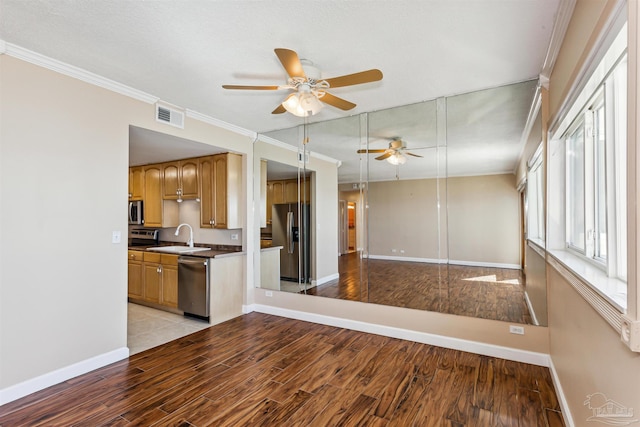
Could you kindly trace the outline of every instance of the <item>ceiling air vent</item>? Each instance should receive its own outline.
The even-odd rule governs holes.
[[[156,104],[156,121],[160,122],[174,126],[179,128],[184,129],[184,112],[158,104]]]

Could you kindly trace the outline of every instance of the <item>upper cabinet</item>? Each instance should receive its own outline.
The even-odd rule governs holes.
[[[184,160],[163,163],[163,199],[167,200],[188,199],[195,199],[199,197],[198,163],[198,159],[188,159]]]
[[[138,166],[129,168],[129,201],[139,201],[144,199],[144,171],[142,166]]]
[[[241,207],[242,183],[242,159],[241,155],[230,153],[225,153],[200,158],[198,171],[201,191],[201,228],[237,229],[242,227],[243,220]]]
[[[266,188],[266,195],[265,210],[266,224],[271,224],[272,220],[272,206],[275,204],[290,203],[298,203],[299,200],[302,203],[308,203],[310,199],[310,180],[308,177],[298,188],[298,179],[277,180],[267,181]]]
[[[242,156],[237,154],[225,153],[209,156],[135,167],[129,169],[129,200],[144,200],[144,227],[176,227],[179,222],[179,200],[184,199],[200,199],[201,221],[201,228],[238,229],[243,227],[242,205]]]
[[[175,227],[178,225],[179,215],[178,216],[179,208],[177,202],[169,200],[163,200],[163,182],[162,178],[163,174],[162,164],[145,165],[144,170],[144,227]]]

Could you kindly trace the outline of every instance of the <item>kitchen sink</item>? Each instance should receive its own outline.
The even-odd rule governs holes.
[[[147,250],[152,251],[164,252],[171,253],[189,253],[193,252],[206,251],[212,249],[208,247],[200,247],[178,246],[161,246],[159,247],[155,247],[147,248]]]

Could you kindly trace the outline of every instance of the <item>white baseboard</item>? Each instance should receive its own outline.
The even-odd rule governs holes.
[[[570,411],[569,406],[564,393],[556,370],[551,357],[549,357],[549,367],[557,396],[559,401],[560,407],[565,424],[568,427],[574,427],[575,425]]]
[[[328,282],[339,279],[339,273],[336,273],[331,275],[323,277],[319,279],[311,281],[312,286],[319,286]]]
[[[393,256],[381,255],[369,254],[368,256],[364,255],[363,258],[375,259],[382,260],[401,261],[410,262],[416,262],[438,264],[446,264],[448,260],[444,259],[435,259],[415,257]]]
[[[316,323],[325,325],[338,327],[418,342],[431,345],[463,351],[546,367],[549,366],[549,354],[528,351],[444,336],[370,323],[305,312],[258,304],[250,305],[252,311]]]
[[[369,254],[369,256],[363,255],[364,258],[383,260],[397,261],[416,262],[436,264],[447,264],[467,266],[512,269],[520,270],[521,268],[520,264],[498,263],[486,262],[443,259],[436,259],[416,257],[394,256]]]
[[[530,300],[527,292],[525,291],[524,295],[525,297],[525,301],[526,303],[534,325],[538,326],[540,325],[538,321],[534,310]]]
[[[129,350],[126,346],[112,351],[96,356],[56,370],[0,390],[0,406],[56,384],[61,383],[70,379],[129,357]]]
[[[521,266],[518,264],[500,263],[482,262],[474,261],[452,260],[447,261],[449,264],[466,266],[479,267],[499,268],[520,270]]]

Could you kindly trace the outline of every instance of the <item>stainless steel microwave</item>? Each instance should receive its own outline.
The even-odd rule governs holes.
[[[130,225],[140,225],[144,224],[143,209],[143,201],[129,201],[128,218]]]

